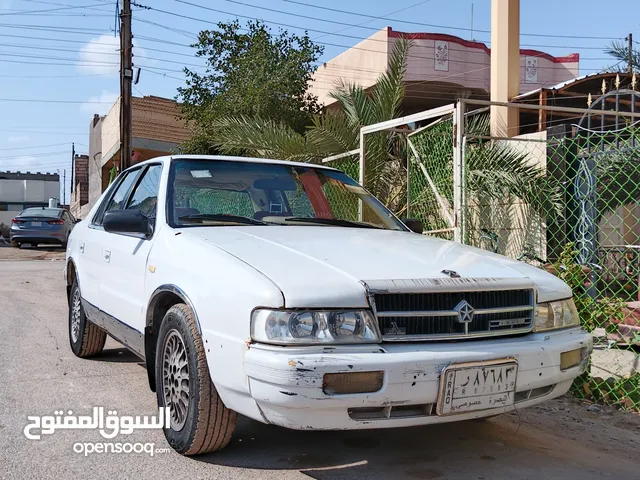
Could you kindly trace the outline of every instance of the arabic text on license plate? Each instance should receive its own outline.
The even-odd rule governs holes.
[[[33,227],[37,227],[41,226],[41,222],[39,221],[33,221],[35,222],[31,222],[31,226]]]
[[[437,415],[445,415],[510,406],[514,403],[517,369],[517,361],[504,359],[496,361],[463,363],[450,365],[442,371],[440,383],[440,390],[437,407]]]

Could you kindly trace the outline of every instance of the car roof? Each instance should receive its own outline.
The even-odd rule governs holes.
[[[28,207],[22,210],[19,215],[29,210],[54,210],[59,212],[57,213],[62,213],[65,209],[58,207],[38,206],[31,206],[33,207]]]
[[[260,163],[284,165],[316,168],[337,171],[337,169],[323,165],[310,163],[271,159],[249,157],[229,156],[209,155],[187,154],[183,154],[181,155],[177,155],[157,157],[137,164],[131,167],[132,168],[147,164],[157,163],[160,161],[164,163],[176,160],[181,160],[185,159],[194,160],[219,161],[226,161],[250,163]]]

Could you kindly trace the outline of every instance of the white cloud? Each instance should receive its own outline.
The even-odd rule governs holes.
[[[92,74],[117,74],[119,70],[119,38],[111,35],[103,35],[91,40],[80,49],[79,54],[78,69],[82,72]]]
[[[39,164],[35,161],[39,159],[35,157],[27,155],[16,157],[10,159],[11,165],[9,170],[14,171],[26,171],[28,170],[33,172],[37,170],[29,166]]]
[[[118,97],[118,93],[103,90],[99,96],[93,96],[88,99],[87,103],[83,103],[80,107],[81,111],[92,114],[96,113],[100,115],[106,114],[110,109]],[[100,102],[102,103],[95,103]]]
[[[80,49],[79,53],[78,68],[81,72],[90,74],[111,75],[118,74],[120,67],[120,57],[119,53],[120,45],[120,39],[111,35],[103,35],[91,40]],[[134,67],[137,62],[135,62],[135,57],[144,58],[144,50],[136,45],[135,39],[134,42]],[[155,61],[149,60],[145,60],[146,65],[155,64]]]
[[[24,143],[29,141],[30,137],[23,135],[14,135],[8,137],[7,140],[8,143]]]

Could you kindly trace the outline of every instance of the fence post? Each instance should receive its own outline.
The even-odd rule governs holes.
[[[463,211],[462,207],[463,197],[462,191],[464,187],[463,170],[464,156],[463,143],[464,131],[465,127],[464,122],[464,102],[459,100],[456,105],[456,109],[453,116],[454,128],[454,137],[452,140],[454,145],[453,156],[453,184],[454,190],[453,194],[454,220],[454,241],[458,243],[464,243],[465,239],[463,237],[461,228]]]
[[[360,144],[359,159],[359,183],[363,186],[361,187],[367,188],[365,184],[365,167],[366,163],[365,154],[365,135],[361,127],[359,135]],[[360,221],[363,221],[363,203],[360,198],[358,201],[358,217]]]

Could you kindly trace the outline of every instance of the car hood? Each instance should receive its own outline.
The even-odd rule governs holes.
[[[185,234],[213,245],[238,258],[272,280],[282,291],[287,307],[365,307],[368,303],[364,284],[371,286],[389,285],[394,288],[424,291],[448,284],[446,279],[440,282],[424,281],[451,278],[442,270],[455,271],[462,279],[493,279],[494,288],[528,285],[537,289],[539,302],[571,297],[571,290],[563,281],[541,269],[472,247],[409,232],[373,229],[315,226],[219,226],[215,227],[194,227],[182,229]]]

